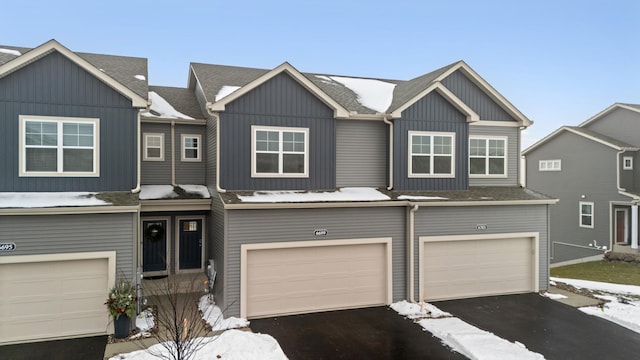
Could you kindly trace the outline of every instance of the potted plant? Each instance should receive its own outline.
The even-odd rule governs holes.
[[[131,319],[135,318],[135,314],[137,299],[135,289],[128,280],[122,280],[110,290],[107,301],[105,303],[111,316],[113,316],[114,320],[115,338],[120,339],[127,337],[129,334],[131,323]]]

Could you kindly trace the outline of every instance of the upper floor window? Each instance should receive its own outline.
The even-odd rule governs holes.
[[[558,160],[540,160],[539,163],[539,171],[561,171],[561,160],[557,159]]]
[[[580,210],[579,208],[580,214],[580,227],[593,228],[594,226],[594,212],[593,214],[594,206],[594,202],[579,202]]]
[[[252,177],[308,177],[308,128],[293,128],[252,126]]]
[[[478,177],[489,176],[493,177],[500,176],[506,176],[506,152],[507,138],[492,138],[470,137],[469,144],[469,174],[473,177]]]
[[[20,116],[20,153],[19,157],[20,167],[19,176],[76,176],[95,177],[99,176],[99,118],[75,118],[32,116]]]
[[[184,134],[181,136],[182,148],[182,154],[181,161],[201,161],[201,135],[194,135]]]
[[[626,157],[623,157],[623,170],[633,170],[633,157],[628,156],[624,156]]]
[[[144,133],[144,149],[143,160],[148,161],[164,161],[164,133]]]
[[[435,132],[427,132],[409,131],[409,166],[408,177],[454,177],[455,173],[454,169],[455,159],[454,149],[455,145],[455,133]]]

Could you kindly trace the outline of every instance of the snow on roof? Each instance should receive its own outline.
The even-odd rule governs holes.
[[[419,196],[405,195],[401,195],[396,198],[399,200],[446,200],[449,198],[426,196]]]
[[[83,192],[7,192],[5,193],[0,193],[0,208],[37,208],[60,207],[100,206],[111,205],[110,203],[95,198],[95,193]]]
[[[334,81],[341,83],[358,95],[358,102],[364,106],[374,110],[380,113],[384,113],[389,107],[393,99],[393,92],[396,85],[391,83],[373,79],[355,78],[335,76],[330,76],[329,78]],[[321,79],[325,80],[327,77],[317,76]]]
[[[296,191],[263,191],[255,192],[251,195],[246,196],[238,195],[239,200],[248,203],[265,203],[288,202],[321,202],[344,201],[372,201],[391,200],[388,196],[381,193],[374,188],[346,187],[336,191],[318,192]]]
[[[22,55],[19,51],[10,49],[0,48],[0,53],[4,53],[17,56],[21,56]]]
[[[218,92],[215,96],[215,101],[218,101],[229,95],[234,92],[240,88],[240,86],[232,86],[224,85]]]
[[[142,114],[144,116],[151,117],[172,118],[193,119],[193,118],[178,111],[168,102],[161,96],[153,91],[149,91],[149,98],[151,101],[150,111]]]
[[[181,195],[175,192],[176,188],[171,185],[143,185],[139,194],[139,200],[147,200],[170,199],[179,197]],[[182,189],[184,192],[199,195],[203,198],[211,198],[207,188],[201,185],[178,185],[175,187]]]
[[[143,75],[135,75],[134,77],[139,80],[143,80],[142,81],[146,80],[146,77]]]

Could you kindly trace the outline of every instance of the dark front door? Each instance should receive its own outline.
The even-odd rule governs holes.
[[[616,211],[616,233],[615,235],[616,239],[616,243],[622,243],[626,242],[625,233],[625,227],[626,223],[625,218],[626,220],[626,215],[625,211],[617,210]]]
[[[167,269],[167,220],[157,220],[149,221],[145,220],[142,222],[143,230],[143,237],[142,242],[143,246],[143,272],[148,274],[159,273],[166,273]]]
[[[202,227],[203,223],[202,219],[180,219],[179,224],[179,270],[198,269],[202,268]]]

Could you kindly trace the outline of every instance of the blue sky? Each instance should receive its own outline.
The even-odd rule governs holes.
[[[34,47],[54,38],[73,51],[144,57],[149,59],[149,80],[152,85],[186,86],[189,61],[266,68],[272,68],[287,60],[300,71],[406,80],[459,60],[465,61],[535,123],[524,135],[525,147],[563,125],[576,125],[616,102],[640,103],[640,0],[589,1],[560,0],[520,1],[401,1],[352,0],[258,1],[164,1],[112,0],[107,2],[75,1],[35,1],[23,0],[3,4],[0,25],[0,45]]]

